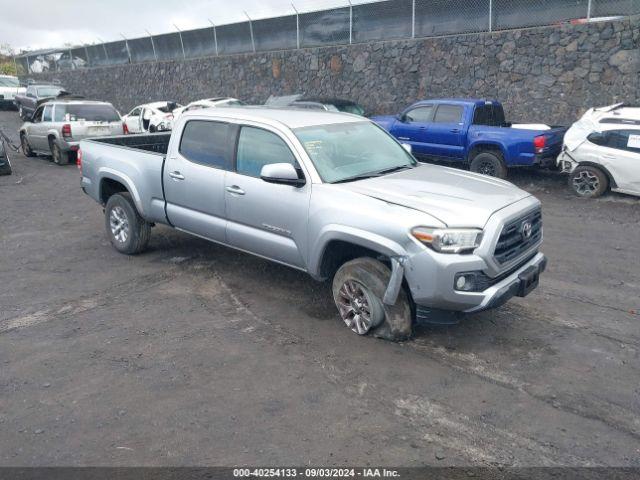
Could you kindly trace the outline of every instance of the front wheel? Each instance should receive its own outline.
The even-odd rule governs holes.
[[[129,193],[123,192],[111,196],[108,200],[105,207],[105,225],[108,237],[113,247],[121,253],[129,255],[137,254],[143,251],[148,244],[150,236],[151,225],[140,216]]]
[[[507,177],[507,169],[501,157],[493,153],[487,152],[481,152],[473,158],[470,164],[470,171],[486,175],[503,179]]]
[[[394,305],[384,305],[382,300],[391,275],[390,269],[381,262],[372,258],[363,257],[348,262],[341,266],[334,276],[332,288],[334,301],[338,309],[341,318],[348,328],[360,335],[371,334],[376,337],[394,341],[401,341],[410,338],[412,333],[412,317],[410,301],[406,292],[402,289]]]
[[[597,167],[589,166],[578,166],[569,176],[569,185],[572,191],[578,196],[585,198],[596,198],[601,196],[608,189],[608,179],[605,173]]]

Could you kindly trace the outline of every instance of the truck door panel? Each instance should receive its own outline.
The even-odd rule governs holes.
[[[201,120],[191,120],[186,123],[178,146],[172,146],[165,164],[163,176],[168,219],[175,227],[214,241],[224,242],[226,227],[224,186],[227,171],[230,167],[234,132],[235,127],[225,123]]]
[[[441,104],[438,105],[434,115],[434,120],[429,129],[428,140],[436,154],[441,157],[453,160],[462,160],[464,157],[464,148],[465,132],[463,119],[464,107],[460,105]]]
[[[243,126],[240,131],[236,157],[236,171],[227,173],[225,184],[227,222],[227,242],[233,246],[299,268],[304,268],[305,263],[297,243],[306,241],[310,184],[297,188],[292,186],[268,183],[259,178],[262,166],[274,163],[291,163],[297,166],[295,157],[285,140],[274,132],[255,127]]]
[[[403,113],[401,118],[394,123],[390,133],[402,143],[407,143],[411,145],[414,153],[418,155],[429,155],[432,153],[428,143],[428,130],[431,124],[433,111],[433,105],[422,105],[407,111]]]

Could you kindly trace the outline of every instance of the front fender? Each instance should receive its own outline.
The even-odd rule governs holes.
[[[331,241],[342,241],[351,243],[378,252],[383,255],[390,257],[400,257],[408,255],[406,250],[398,243],[383,236],[364,230],[347,226],[335,224],[329,224],[322,228],[310,250],[310,259],[308,269],[308,273],[315,279],[321,279],[321,270],[322,260],[328,246]]]

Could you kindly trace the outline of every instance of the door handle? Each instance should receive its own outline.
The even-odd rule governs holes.
[[[453,133],[460,133],[460,130],[458,129],[451,129],[450,132]]]
[[[240,188],[239,186],[235,185],[231,186],[226,187],[226,191],[233,194],[240,195],[245,195],[245,191]]]
[[[169,176],[175,180],[184,180],[185,178],[179,171],[169,172]]]

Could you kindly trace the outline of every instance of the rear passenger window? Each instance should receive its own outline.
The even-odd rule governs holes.
[[[188,122],[184,129],[180,144],[179,151],[182,156],[193,162],[217,168],[228,169],[230,165],[228,151],[228,147],[231,140],[229,137],[230,132],[229,125],[223,123],[208,121],[200,121],[194,120]]]
[[[243,127],[241,130],[238,143],[237,158],[237,164],[236,168],[238,173],[256,177],[260,176],[261,169],[265,165],[277,163],[289,163],[295,166],[296,162],[295,157],[285,142],[277,135],[273,133],[262,129],[251,127]]]
[[[434,123],[457,123],[461,122],[462,117],[463,107],[454,105],[440,105],[437,109],[434,119]]]

